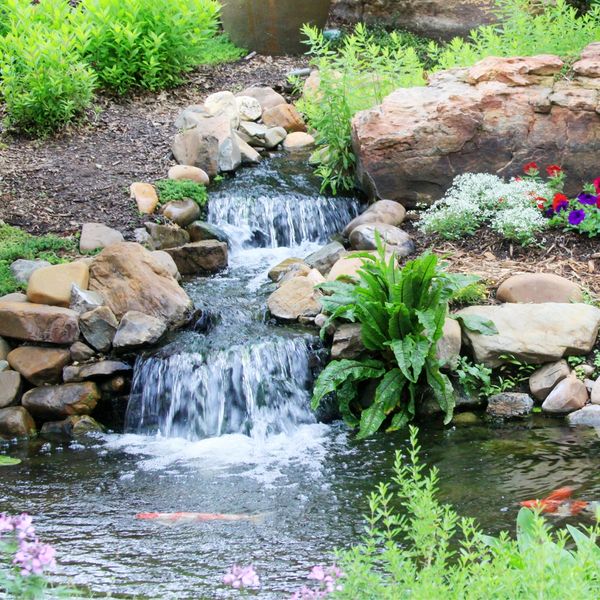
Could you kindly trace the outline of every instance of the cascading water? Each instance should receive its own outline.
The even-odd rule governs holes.
[[[234,179],[223,183],[219,191],[210,196],[208,220],[225,230],[230,238],[230,265],[227,272],[211,278],[199,278],[186,285],[186,289],[204,315],[196,330],[178,334],[153,357],[138,359],[126,419],[126,430],[138,433],[157,433],[165,437],[179,437],[193,440],[239,432],[259,439],[277,433],[289,433],[301,424],[315,422],[308,404],[315,370],[319,364],[319,341],[315,335],[299,329],[279,327],[266,323],[267,271],[271,266],[290,256],[304,256],[326,242],[359,212],[359,201],[349,198],[325,198],[318,195],[316,184],[305,175],[294,171],[295,163],[278,159],[265,161],[259,168],[244,171]]]

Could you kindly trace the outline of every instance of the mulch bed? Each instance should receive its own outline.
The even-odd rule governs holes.
[[[171,156],[171,142],[176,131],[173,122],[180,110],[190,104],[202,102],[207,95],[219,91],[227,90],[235,92],[252,85],[269,85],[285,95],[286,74],[292,69],[309,66],[305,57],[269,57],[257,55],[234,63],[200,68],[191,74],[183,86],[158,94],[142,94],[124,99],[98,98],[95,111],[90,112],[80,125],[72,126],[55,136],[42,140],[31,140],[6,134],[0,139],[0,219],[34,234],[48,233],[71,234],[78,232],[85,221],[101,222],[119,229],[126,234],[142,223],[128,192],[129,185],[135,181],[152,181],[166,177],[167,169],[175,163]]]

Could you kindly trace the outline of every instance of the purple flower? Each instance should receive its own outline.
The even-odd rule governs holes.
[[[545,210],[544,215],[547,218],[551,218],[555,215],[555,211],[551,208],[549,208]]]
[[[37,539],[32,542],[22,541],[19,546],[19,548],[14,557],[13,564],[21,568],[21,574],[25,576],[32,575],[41,575],[46,567],[55,565],[55,551],[53,547],[49,545],[40,543]]]
[[[577,198],[580,203],[586,205],[596,205],[597,198],[595,195],[589,194],[584,192],[584,193],[579,194]]]
[[[569,213],[568,220],[569,224],[574,226],[579,224],[585,219],[586,215],[584,210],[573,210]]]
[[[236,589],[243,588],[256,588],[260,587],[260,580],[252,565],[243,567],[237,565],[233,565],[223,578],[223,583]]]
[[[562,202],[558,204],[556,208],[556,212],[557,214],[562,211],[567,209],[569,205],[568,202]]]
[[[13,518],[9,516],[4,513],[0,513],[0,536],[6,532],[10,532],[14,531]]]
[[[316,588],[309,588],[305,586],[291,596],[290,600],[308,600],[324,598],[335,591],[340,591],[343,587],[336,581],[344,575],[341,570],[335,565],[327,567],[320,565],[316,565],[310,571],[308,578],[317,581],[320,585]]]

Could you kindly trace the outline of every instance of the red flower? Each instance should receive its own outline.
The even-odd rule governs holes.
[[[600,194],[600,177],[598,178],[596,178],[593,182],[593,184],[595,188],[597,193]]]
[[[524,173],[529,175],[533,171],[539,171],[537,163],[533,162],[531,162],[526,164],[523,168]]]
[[[565,208],[568,203],[568,197],[561,193],[556,193],[553,199],[552,207],[555,212],[558,212],[560,208]]]
[[[537,206],[540,210],[543,210],[547,201],[548,200],[542,197],[538,197],[534,199],[536,200]]]
[[[597,195],[596,206],[596,207],[600,209],[600,194],[598,197]]]
[[[546,166],[546,171],[549,176],[551,177],[555,177],[562,173],[562,169],[560,166],[556,165],[551,165],[547,167]]]

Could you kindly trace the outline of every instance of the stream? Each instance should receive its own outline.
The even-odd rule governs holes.
[[[319,424],[309,407],[312,383],[326,355],[315,330],[272,323],[265,311],[266,299],[273,288],[266,275],[270,268],[288,256],[303,257],[325,243],[361,210],[356,198],[322,198],[308,166],[277,156],[220,183],[210,195],[209,220],[230,235],[230,266],[226,272],[210,278],[192,278],[184,286],[204,315],[193,328],[170,334],[161,347],[137,359],[124,431],[75,441],[36,440],[9,446],[10,454],[22,459],[22,464],[0,471],[0,512],[35,514],[39,535],[57,548],[56,581],[78,586],[92,597],[159,599],[237,598],[240,593],[222,586],[222,575],[233,563],[254,565],[261,578],[260,599],[285,598],[307,581],[306,576],[312,565],[332,562],[334,548],[348,548],[363,532],[368,493],[391,473],[395,450],[405,450],[409,432],[401,431],[357,442],[341,423]],[[475,517],[488,533],[513,528],[520,500],[539,497],[562,485],[572,485],[581,499],[600,500],[600,475],[595,458],[600,451],[600,439],[594,428],[569,428],[563,420],[536,415],[530,419],[503,425],[489,424],[482,418],[476,424],[444,427],[435,421],[420,429],[424,460],[440,469],[441,499],[454,504],[460,514]],[[253,515],[251,520],[165,524],[134,519],[137,512],[191,511]]]

